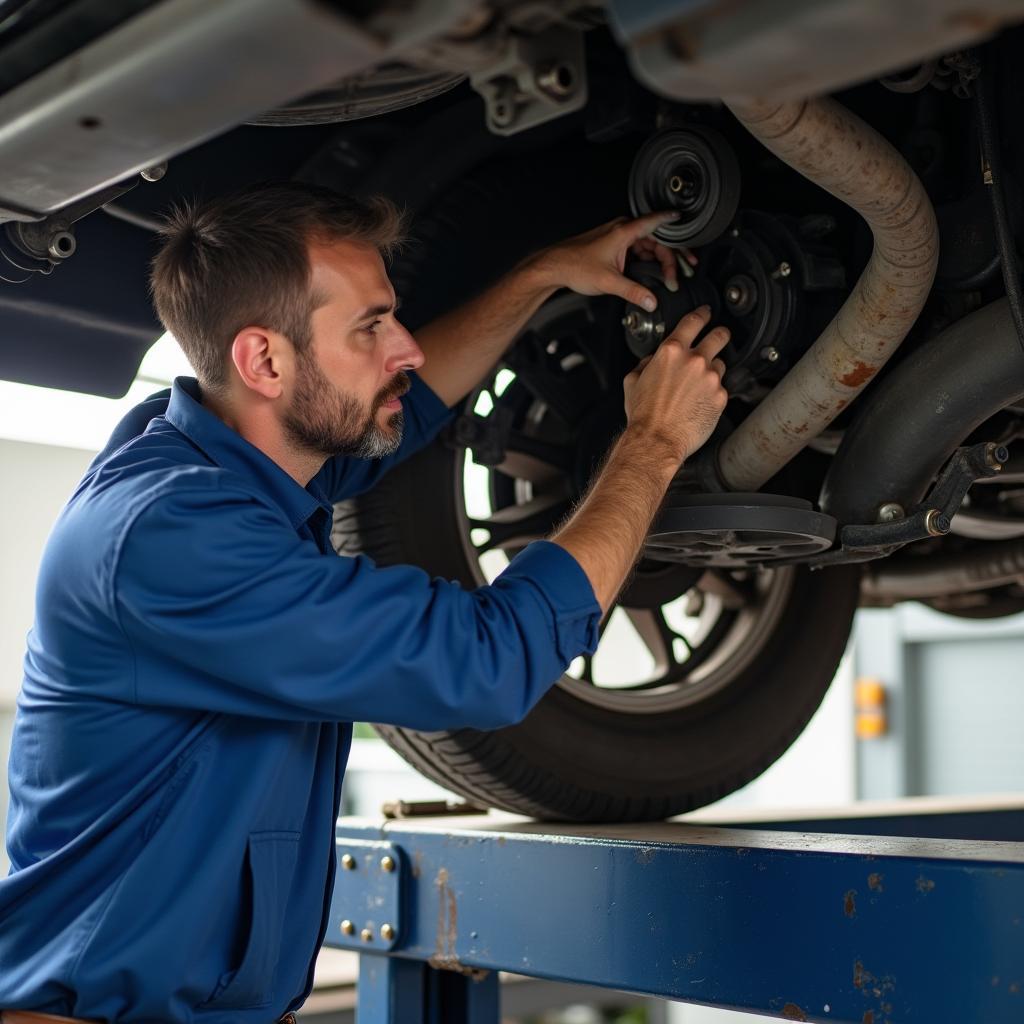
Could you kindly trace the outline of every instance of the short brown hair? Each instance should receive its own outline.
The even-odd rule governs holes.
[[[380,195],[361,198],[343,195],[325,187],[297,182],[269,182],[251,186],[202,203],[183,203],[169,213],[161,233],[163,243],[152,264],[151,291],[160,320],[181,346],[195,370],[201,386],[214,392],[222,391],[228,379],[228,354],[235,335],[248,324],[257,324],[284,334],[301,353],[311,343],[311,316],[316,303],[310,289],[309,243],[317,241],[350,240],[374,244],[387,260],[403,242],[404,214],[388,199]]]

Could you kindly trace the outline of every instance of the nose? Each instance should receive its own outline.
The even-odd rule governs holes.
[[[389,374],[404,370],[414,370],[420,367],[425,361],[425,356],[412,335],[402,325],[398,324],[393,347],[384,367]]]

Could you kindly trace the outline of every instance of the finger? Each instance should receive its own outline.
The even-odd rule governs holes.
[[[678,214],[673,211],[662,211],[637,218],[622,225],[619,229],[627,238],[630,243],[646,236],[650,235],[662,225],[678,219]]]
[[[688,349],[694,341],[707,324],[710,318],[711,313],[709,305],[703,305],[683,316],[668,337],[677,341]]]
[[[721,380],[727,370],[726,365],[722,359],[718,358],[711,359],[710,367],[718,374],[719,379]]]
[[[653,312],[657,307],[657,300],[654,294],[648,289],[620,273],[612,272],[607,277],[602,279],[602,291],[607,294],[615,295],[643,308],[649,312]]]
[[[696,253],[687,247],[680,247],[679,252],[683,259],[692,267],[696,267],[699,261]]]
[[[654,244],[654,254],[660,263],[665,284],[670,292],[677,292],[679,287],[676,257],[674,251],[659,243]]]
[[[717,326],[708,333],[694,349],[710,361],[713,361],[726,346],[731,338],[730,331],[725,326]]]

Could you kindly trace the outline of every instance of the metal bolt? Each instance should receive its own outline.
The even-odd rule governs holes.
[[[780,357],[779,351],[775,347],[769,346],[762,349],[760,353],[761,358],[771,363],[774,363],[778,361]]]
[[[1004,445],[990,444],[987,449],[985,457],[986,463],[990,468],[997,471],[1002,469],[1003,465],[1009,458],[1009,451]]]
[[[930,509],[926,516],[925,524],[930,535],[935,536],[943,536],[949,533],[951,526],[949,518],[938,509]]]
[[[639,326],[639,316],[635,311],[631,311],[622,318],[622,325],[628,329],[633,330]]]
[[[669,187],[672,192],[677,193],[681,192],[684,188],[686,184],[685,180],[679,175],[674,175],[670,178]]]
[[[356,862],[354,857],[351,854],[347,853],[342,856],[341,861],[342,867],[346,870],[354,870],[356,867]]]
[[[785,278],[791,275],[792,270],[791,265],[785,261],[781,261],[770,276],[773,279]]]
[[[879,507],[877,517],[877,521],[881,523],[895,521],[905,517],[905,510],[901,504],[894,502],[888,502]]]
[[[58,230],[50,237],[48,245],[48,253],[53,257],[59,259],[64,259],[70,256],[75,252],[77,244],[75,237],[70,231],[64,230]]]
[[[659,322],[654,325],[654,330],[656,335],[662,336],[665,332],[665,325],[663,322]]]
[[[350,919],[344,919],[340,925],[340,929],[343,934],[350,936],[355,933],[355,925]]]
[[[392,872],[395,870],[396,864],[395,860],[389,855],[386,855],[381,858],[380,865],[385,872]]]
[[[167,171],[167,162],[161,163],[144,169],[140,172],[140,176],[146,181],[151,182],[155,182],[161,180],[165,175]]]
[[[542,69],[535,75],[535,82],[540,89],[554,99],[563,99],[571,95],[575,91],[576,75],[571,65],[555,63]]]
[[[360,933],[361,941],[368,942],[373,942],[373,932],[368,928],[363,928]]]
[[[742,297],[742,291],[737,285],[730,285],[725,292],[725,299],[730,304],[735,304],[739,303]]]
[[[392,925],[385,923],[381,926],[380,931],[381,937],[386,941],[391,941],[395,936],[395,931]]]

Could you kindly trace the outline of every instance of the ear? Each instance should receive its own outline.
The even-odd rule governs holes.
[[[280,397],[284,390],[286,377],[291,373],[291,357],[290,346],[280,333],[257,326],[247,326],[237,333],[233,341],[231,349],[231,358],[238,376],[245,387],[268,400]]]

